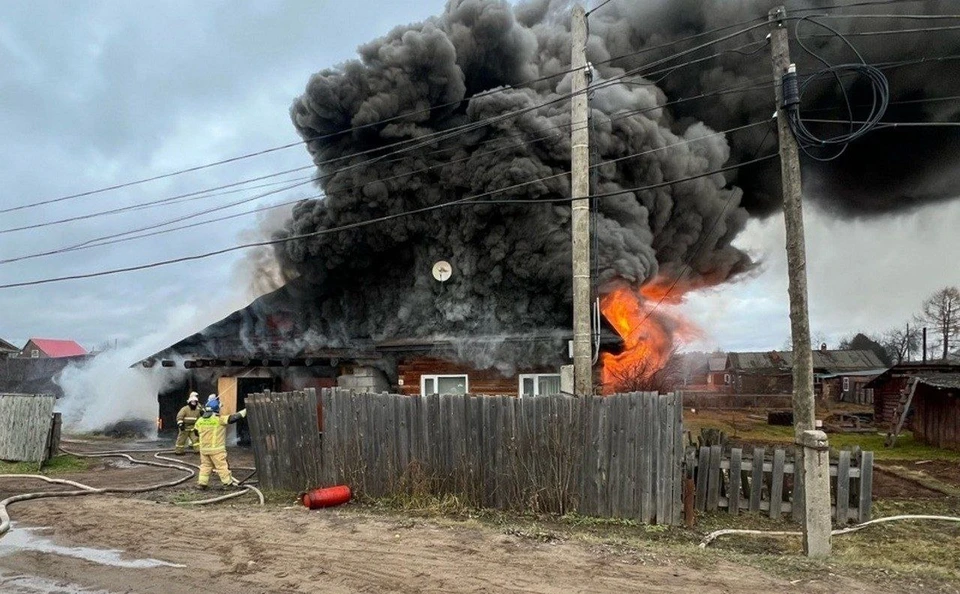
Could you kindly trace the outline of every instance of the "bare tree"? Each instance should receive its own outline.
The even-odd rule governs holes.
[[[619,371],[612,373],[617,392],[650,391],[666,393],[677,388],[682,381],[683,374],[682,367],[682,358],[678,357],[676,348],[670,354],[665,363],[659,367],[650,359],[644,359],[631,366]]]
[[[939,335],[942,351],[942,359],[947,360],[950,354],[950,341],[960,333],[960,288],[947,286],[937,291],[924,301],[919,315],[918,320],[932,328],[935,334]]]
[[[909,353],[914,352],[918,349],[919,343],[919,330],[915,325],[912,329],[908,323],[906,326],[901,328],[894,328],[884,333],[881,339],[881,343],[894,364],[899,364],[908,360]]]

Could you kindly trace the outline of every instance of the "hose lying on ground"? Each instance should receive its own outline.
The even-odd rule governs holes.
[[[241,496],[252,491],[258,496],[259,501],[259,505],[265,505],[265,500],[261,491],[251,485],[244,485],[244,483],[252,477],[256,472],[256,468],[252,469],[241,467],[235,467],[236,469],[247,470],[253,470],[248,477],[239,481],[239,485],[243,486],[243,490],[210,499],[195,501],[178,502],[177,505],[202,505],[219,502]],[[199,469],[199,466],[193,463],[179,460],[160,455],[160,453],[155,453],[154,457],[161,460],[165,460]]]
[[[0,478],[41,480],[53,484],[62,484],[79,488],[73,491],[54,491],[23,493],[0,500],[0,537],[9,531],[11,520],[6,508],[13,503],[44,498],[82,496],[86,495],[119,493],[130,494],[142,493],[179,485],[196,476],[196,471],[188,466],[198,467],[196,465],[160,456],[160,452],[166,452],[170,450],[120,450],[104,452],[76,453],[60,448],[64,453],[83,458],[110,457],[122,457],[135,464],[175,469],[189,474],[178,479],[144,487],[112,487],[98,488],[65,479],[56,479],[41,475],[19,474],[0,474]],[[243,490],[210,499],[185,503],[192,505],[201,505],[219,502],[253,492],[258,496],[260,506],[264,504],[264,498],[262,493],[254,487],[247,485]],[[173,462],[174,464],[135,459],[127,452],[136,453],[156,452],[155,457]]]
[[[956,522],[960,523],[960,517],[929,515],[899,515],[874,519],[851,527],[833,530],[830,535],[834,536],[852,533],[863,529],[871,525],[895,521],[908,520],[930,520]],[[723,529],[708,534],[699,544],[699,548],[706,548],[712,541],[721,536],[733,534],[776,536],[803,536],[801,531],[770,531],[739,529]]]

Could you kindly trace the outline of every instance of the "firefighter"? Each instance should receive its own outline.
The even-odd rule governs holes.
[[[216,394],[211,394],[208,399],[202,416],[197,420],[195,427],[199,435],[199,442],[201,463],[198,478],[198,484],[201,489],[207,489],[211,472],[215,468],[223,486],[239,486],[238,481],[232,476],[227,463],[226,444],[226,430],[228,425],[238,422],[242,418],[246,417],[246,409],[230,415],[220,415],[220,404]]]
[[[195,433],[194,426],[196,422],[203,412],[202,408],[199,405],[199,398],[197,392],[191,392],[188,398],[186,406],[182,407],[178,413],[176,418],[178,430],[178,434],[175,446],[175,454],[181,456],[185,454],[185,449],[189,442],[194,452],[199,451],[199,440]]]

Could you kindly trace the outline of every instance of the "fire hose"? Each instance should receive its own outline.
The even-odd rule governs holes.
[[[148,492],[179,485],[195,477],[197,465],[159,455],[170,450],[118,450],[102,452],[79,453],[61,449],[64,453],[83,458],[112,457],[122,457],[135,464],[174,469],[188,473],[185,477],[145,487],[94,487],[70,480],[53,478],[42,475],[24,474],[0,474],[0,479],[17,479],[40,480],[52,484],[68,485],[77,489],[70,491],[43,491],[19,494],[0,500],[0,537],[10,530],[11,520],[6,508],[14,503],[44,498],[81,496],[99,494],[134,494]],[[261,491],[251,485],[244,485],[242,490],[209,499],[178,503],[182,505],[205,505],[227,500],[253,492],[258,496],[259,504],[264,506],[264,498]],[[130,453],[151,453],[159,460],[166,460],[173,463],[157,462],[133,458]]]
[[[830,536],[835,536],[853,533],[875,524],[906,520],[926,520],[956,522],[960,523],[960,517],[932,515],[899,515],[874,519],[857,525],[832,531]],[[803,536],[801,531],[771,531],[740,529],[722,529],[711,533],[704,537],[698,547],[704,549],[717,538],[721,536],[735,534],[771,536]]]

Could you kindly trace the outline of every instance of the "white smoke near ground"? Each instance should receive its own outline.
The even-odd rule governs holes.
[[[203,308],[193,305],[186,305],[172,309],[161,329],[126,345],[103,352],[84,362],[69,364],[54,381],[64,390],[64,396],[58,400],[56,410],[62,413],[64,430],[75,433],[97,432],[122,421],[140,422],[145,427],[155,427],[158,409],[158,394],[183,379],[186,371],[178,360],[175,367],[160,367],[144,368],[139,362],[195,331],[196,327],[203,327],[245,304],[237,301],[245,297],[241,294],[226,297],[219,302],[205,303]]]
[[[144,368],[138,365],[130,367],[132,352],[126,348],[106,352],[85,363],[69,366],[61,374],[57,381],[66,394],[58,403],[65,429],[72,432],[89,432],[103,429],[121,421],[151,421],[156,419],[158,407],[157,394],[181,378],[183,373],[170,373],[170,368]],[[183,368],[174,368],[184,372]]]

